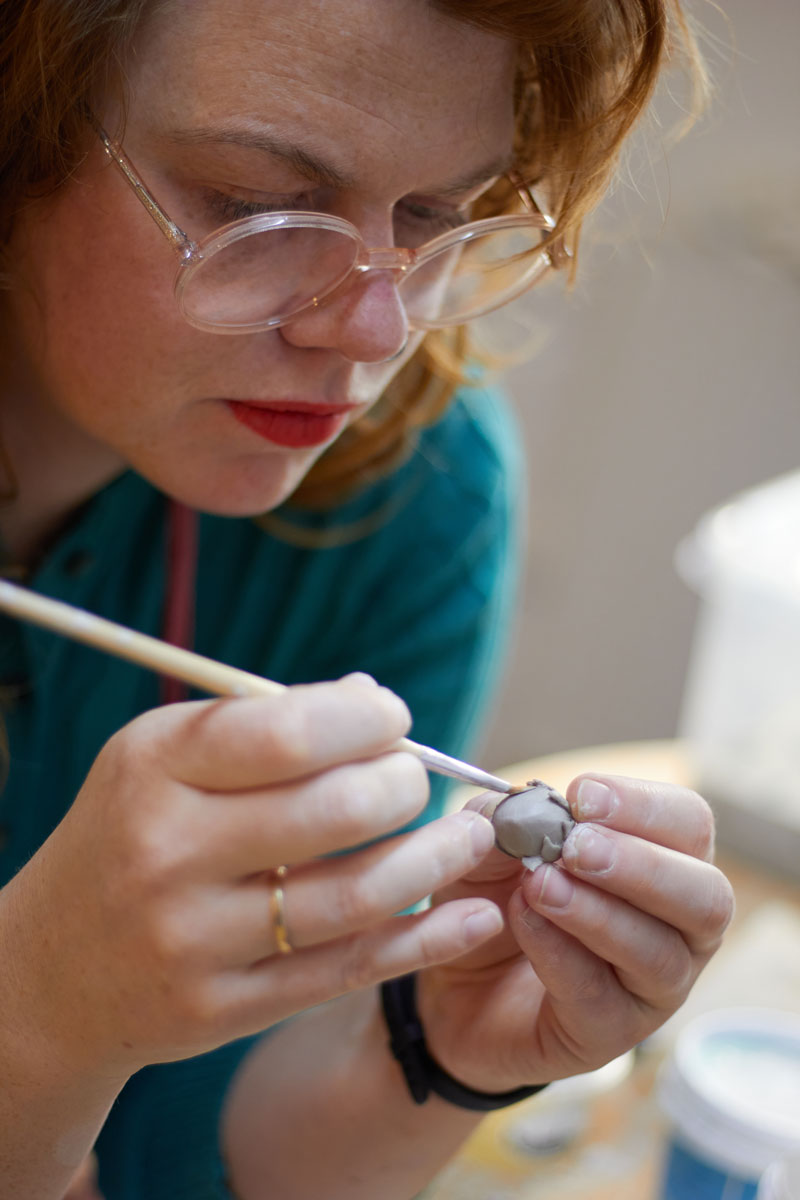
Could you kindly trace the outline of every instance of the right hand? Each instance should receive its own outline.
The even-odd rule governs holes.
[[[73,805],[47,842],[0,894],[0,945],[6,966],[13,961],[15,1020],[65,1065],[123,1079],[147,1063],[189,1057],[339,995],[458,955],[496,933],[503,922],[495,905],[485,899],[462,899],[413,916],[391,916],[473,869],[494,844],[491,824],[475,812],[450,815],[414,832],[339,856],[323,857],[395,831],[423,811],[428,795],[426,772],[413,755],[389,751],[410,726],[407,708],[395,695],[361,675],[336,682],[292,687],[283,696],[188,702],[145,713],[113,736],[100,753]],[[286,924],[295,953],[278,955],[271,918],[269,871],[283,863],[290,868],[284,887]]]

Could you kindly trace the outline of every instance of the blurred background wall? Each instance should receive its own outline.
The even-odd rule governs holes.
[[[566,302],[552,289],[530,301],[546,343],[527,365],[512,369],[506,379],[523,430],[528,467],[527,552],[521,599],[506,678],[482,751],[482,762],[496,766],[540,753],[602,742],[668,736],[676,730],[697,602],[673,569],[673,549],[704,512],[745,487],[800,465],[800,84],[797,69],[800,32],[799,0],[722,0],[722,13],[698,0],[691,10],[706,29],[705,49],[716,87],[712,108],[686,139],[666,153],[656,124],[637,142],[617,187],[586,235],[577,290]],[[674,101],[663,95],[656,107],[664,135],[681,115]]]

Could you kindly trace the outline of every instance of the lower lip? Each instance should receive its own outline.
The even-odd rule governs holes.
[[[251,405],[238,401],[226,401],[235,419],[263,439],[278,445],[297,448],[315,446],[325,443],[336,435],[343,427],[347,418],[347,410],[323,413],[315,412],[305,409],[280,409]]]

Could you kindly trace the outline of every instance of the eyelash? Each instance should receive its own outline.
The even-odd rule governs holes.
[[[282,198],[278,201],[270,202],[246,201],[231,195],[207,188],[204,192],[205,202],[210,212],[217,218],[225,222],[232,222],[253,216],[282,211],[316,211],[305,195],[292,198]],[[470,220],[469,216],[458,210],[441,210],[407,202],[402,206],[411,224],[426,226],[431,232],[431,236],[459,228]]]

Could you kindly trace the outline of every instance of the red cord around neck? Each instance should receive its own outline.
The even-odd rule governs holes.
[[[198,528],[198,520],[196,511],[170,498],[168,502],[166,538],[166,584],[162,625],[162,638],[170,644],[192,650],[194,639]],[[188,685],[181,680],[161,676],[161,704],[174,703],[188,698]]]

